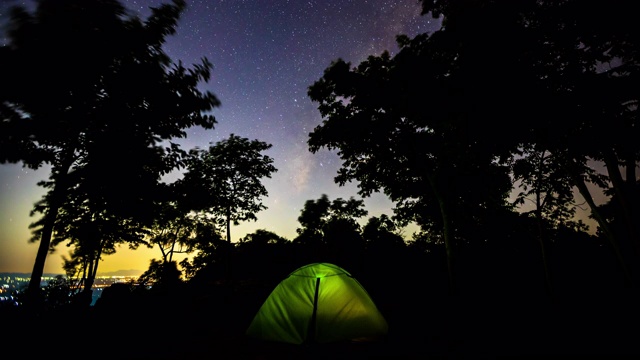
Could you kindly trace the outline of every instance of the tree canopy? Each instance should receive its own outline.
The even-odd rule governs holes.
[[[568,188],[576,188],[588,202],[601,231],[607,235],[622,262],[620,241],[638,244],[637,215],[630,204],[637,191],[635,170],[640,154],[637,138],[637,92],[629,86],[637,75],[637,38],[627,4],[598,2],[587,5],[579,1],[532,1],[508,2],[444,1],[422,1],[423,13],[443,18],[442,28],[432,34],[420,34],[412,38],[398,34],[399,52],[393,57],[387,52],[369,58],[355,66],[338,58],[330,65],[321,78],[309,87],[308,95],[317,104],[324,121],[309,134],[309,148],[313,153],[322,148],[337,151],[343,162],[335,181],[340,184],[357,179],[362,196],[381,189],[395,202],[398,217],[416,221],[422,228],[442,235],[452,270],[454,250],[488,213],[510,210],[506,201],[514,185],[511,179],[511,163],[526,151],[549,152],[558,164],[552,177],[565,181],[563,188],[556,182],[554,186],[564,197]],[[593,201],[587,182],[615,194],[626,230],[615,234]],[[571,201],[565,198],[554,207],[557,221],[567,221],[573,210],[562,208]],[[598,174],[591,169],[591,163],[604,162],[608,174]],[[596,22],[605,7],[609,15],[606,21]]]
[[[231,242],[230,228],[231,224],[237,225],[242,221],[256,220],[256,213],[267,208],[262,202],[262,198],[269,194],[262,182],[262,178],[270,178],[277,170],[273,164],[273,158],[263,153],[273,146],[257,139],[250,140],[231,133],[229,137],[209,146],[208,150],[196,148],[189,151],[189,156],[186,162],[186,171],[182,179],[176,181],[181,188],[188,189],[182,201],[188,207],[196,211],[203,212],[213,217],[215,223],[225,228],[227,235],[227,241]]]
[[[209,112],[221,103],[212,93],[199,89],[199,83],[209,81],[212,65],[205,57],[191,69],[169,58],[162,47],[167,38],[176,32],[178,20],[186,7],[185,0],[177,0],[152,8],[150,17],[144,20],[128,13],[121,3],[115,0],[83,1],[38,0],[33,14],[23,7],[14,7],[9,21],[8,44],[0,48],[1,76],[3,83],[0,92],[0,162],[20,162],[34,169],[46,164],[51,166],[50,179],[45,185],[48,190],[42,212],[40,245],[32,274],[30,288],[34,293],[38,290],[54,227],[62,220],[58,217],[59,209],[68,203],[72,192],[79,196],[93,218],[104,216],[148,222],[151,218],[141,219],[140,215],[151,213],[161,176],[173,170],[177,164],[176,146],[164,146],[173,139],[185,137],[187,128],[195,126],[211,129],[217,121]]]

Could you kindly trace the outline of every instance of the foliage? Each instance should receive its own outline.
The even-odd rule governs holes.
[[[522,122],[524,128],[518,133],[522,147],[550,152],[572,186],[576,187],[590,208],[592,218],[598,222],[597,231],[607,237],[626,275],[630,276],[629,265],[637,271],[640,259],[625,249],[640,248],[640,232],[637,226],[638,214],[630,204],[636,196],[637,166],[640,156],[637,109],[639,98],[635,87],[639,68],[638,48],[639,40],[633,17],[629,15],[631,4],[622,2],[541,1],[503,3],[497,2],[456,2],[446,1],[422,1],[423,13],[442,14],[445,31],[456,37],[462,57],[470,49],[486,50],[485,43],[506,44],[496,58],[506,60],[493,66],[519,64],[524,68],[501,73],[484,66],[492,59],[474,55],[471,69],[476,64],[482,66],[472,74],[492,74],[494,84],[514,76],[519,80],[508,87],[513,94],[521,94],[526,101],[517,116],[531,120]],[[599,192],[611,197],[615,193],[622,232],[612,230],[610,222],[601,212],[594,198]],[[603,166],[602,174],[593,170]],[[492,110],[503,110],[492,106]],[[509,57],[500,56],[506,52]],[[479,25],[493,24],[487,27]]]
[[[161,252],[163,261],[168,262],[173,261],[173,255],[179,253],[188,253],[192,252],[198,237],[198,228],[201,224],[202,219],[190,210],[181,207],[177,200],[182,194],[173,193],[175,197],[171,198],[160,204],[160,210],[152,226],[150,227],[147,238],[150,244],[157,246]]]
[[[559,166],[545,170],[554,192],[547,203],[554,199],[555,204],[544,209],[557,226],[570,225],[584,231],[583,224],[572,222],[571,194],[566,191],[575,186],[589,203],[592,213],[620,256],[618,240],[594,203],[587,182],[618,192],[622,215],[626,219],[628,239],[639,244],[636,214],[629,205],[634,187],[626,185],[619,168],[626,169],[626,182],[634,182],[640,150],[637,139],[637,93],[630,85],[637,76],[638,39],[628,4],[585,3],[578,1],[538,1],[508,2],[444,1],[422,1],[422,13],[442,18],[442,28],[432,34],[420,34],[412,38],[398,35],[399,52],[393,58],[385,51],[379,56],[370,56],[356,67],[338,58],[327,68],[322,78],[309,87],[309,97],[317,103],[323,122],[310,134],[309,147],[314,152],[322,148],[337,150],[343,164],[336,178],[338,185],[357,179],[363,196],[382,189],[396,204],[396,218],[416,221],[425,231],[436,236],[440,230],[450,259],[456,246],[468,242],[481,219],[510,206],[504,202],[513,185],[508,177],[510,161],[524,150],[548,151]],[[607,177],[589,169],[594,161],[601,161],[607,168]],[[605,21],[595,22],[604,7],[611,10]]]
[[[9,23],[8,42],[0,51],[3,85],[0,91],[0,146],[1,162],[21,162],[26,166],[36,169],[45,164],[52,166],[49,181],[42,183],[48,191],[35,210],[43,214],[42,220],[36,223],[41,238],[29,289],[36,291],[41,277],[54,228],[66,226],[58,216],[59,211],[74,212],[69,202],[82,203],[84,231],[88,231],[88,222],[97,218],[112,223],[108,228],[121,230],[105,234],[111,244],[104,248],[109,250],[117,233],[125,232],[126,224],[151,221],[160,177],[179,165],[180,153],[170,140],[187,136],[185,129],[196,125],[210,130],[217,120],[207,112],[220,105],[218,99],[208,91],[200,91],[199,83],[208,81],[212,65],[206,58],[190,69],[172,61],[162,48],[167,36],[173,35],[186,4],[184,0],[177,0],[151,8],[151,15],[145,21],[126,12],[124,7],[116,0],[86,1],[39,0],[33,13],[22,7],[14,7]],[[106,239],[86,237],[81,241],[96,242]],[[96,263],[102,254],[93,252]],[[39,84],[39,91],[34,92],[32,85]],[[91,245],[96,250],[101,245]]]
[[[231,244],[225,241],[220,233],[216,228],[215,225],[208,222],[199,222],[196,231],[196,236],[193,243],[195,253],[191,261],[187,258],[180,262],[180,265],[184,271],[184,275],[187,280],[192,280],[201,272],[206,272],[214,278],[218,278],[224,273],[225,257],[230,250]]]
[[[308,95],[317,104],[324,121],[311,132],[308,143],[311,151],[315,152],[322,148],[335,149],[343,162],[335,180],[340,186],[351,180],[358,180],[359,194],[366,196],[381,189],[396,205],[396,217],[405,222],[414,221],[424,228],[442,231],[451,267],[456,241],[466,240],[478,217],[504,206],[511,187],[507,166],[499,160],[505,156],[506,144],[496,136],[491,125],[475,121],[468,95],[461,91],[462,80],[457,75],[459,64],[445,34],[440,33],[433,36],[421,35],[412,40],[405,37],[399,37],[400,52],[393,58],[385,51],[379,56],[371,56],[355,67],[339,58],[326,69],[322,78],[309,87]]]
[[[39,298],[42,302],[42,311],[51,312],[60,311],[69,307],[74,301],[78,294],[78,288],[72,279],[70,279],[62,275],[58,275],[50,280],[40,289]],[[19,291],[15,293],[16,302],[18,306],[24,306],[30,303],[31,299],[27,297],[29,293],[25,292]]]
[[[322,194],[317,200],[307,200],[298,218],[301,227],[296,229],[298,235],[293,241],[302,251],[300,256],[308,262],[317,261],[331,261],[342,266],[350,267],[349,265],[359,260],[353,256],[364,248],[364,242],[360,233],[361,229],[357,219],[364,216],[368,213],[364,208],[364,201],[353,197],[347,200],[338,198],[331,201],[326,194]],[[358,264],[353,264],[351,268],[358,266]]]
[[[238,225],[241,221],[256,221],[256,213],[267,208],[261,201],[268,193],[261,180],[269,177],[278,170],[273,165],[273,158],[262,153],[273,146],[258,140],[251,140],[232,134],[228,138],[210,145],[208,149],[195,148],[189,151],[189,156],[186,162],[186,171],[183,178],[178,181],[179,186],[189,189],[182,200],[190,208],[196,211],[202,211],[213,217],[216,224],[227,229],[227,241],[231,243],[230,224]]]
[[[301,260],[294,255],[293,242],[271,231],[263,229],[257,229],[255,232],[248,234],[236,244],[234,254],[235,276],[240,279],[250,279],[250,281],[261,281],[272,286],[274,279],[283,277],[287,275],[298,266],[304,265]]]
[[[176,293],[180,290],[183,283],[180,270],[178,270],[177,263],[174,261],[160,261],[153,259],[150,262],[149,268],[138,278],[137,282],[138,286],[146,287],[150,287],[152,291],[157,293],[172,292]]]
[[[75,288],[69,280],[61,275],[57,275],[54,279],[49,281],[43,290],[45,295],[45,300],[49,309],[54,309],[70,305],[73,299],[73,296],[76,292]]]
[[[248,234],[243,238],[240,239],[239,246],[242,246],[246,244],[258,245],[273,244],[280,244],[288,242],[289,240],[276,234],[276,233],[263,229],[259,229],[252,233]]]
[[[353,232],[360,232],[360,226],[356,219],[367,215],[368,211],[364,209],[364,204],[363,200],[352,198],[346,200],[339,198],[330,201],[326,194],[322,194],[317,200],[307,200],[298,218],[301,227],[295,229],[299,235],[294,241],[327,243],[332,241],[327,234],[331,227],[340,223],[345,227],[344,231]]]
[[[514,200],[514,204],[522,208],[532,208],[532,211],[521,211],[545,219],[546,223],[554,228],[565,227],[573,228],[577,231],[587,232],[588,228],[582,220],[576,220],[577,204],[573,192],[571,175],[563,162],[565,159],[564,155],[543,150],[530,149],[522,152],[521,156],[515,159],[513,166],[514,181],[519,183],[519,190]],[[604,183],[605,179],[593,173],[592,178],[598,181],[599,185]]]
[[[378,217],[370,217],[362,230],[362,236],[369,247],[389,248],[398,247],[403,247],[406,245],[404,239],[401,234],[398,226],[387,214],[383,214]]]

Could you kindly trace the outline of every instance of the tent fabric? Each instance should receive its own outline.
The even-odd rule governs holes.
[[[321,343],[375,339],[387,334],[388,324],[365,289],[350,273],[338,266],[328,263],[314,263],[299,268],[291,273],[277,285],[259,309],[246,331],[248,336],[264,340],[298,344],[307,342]]]

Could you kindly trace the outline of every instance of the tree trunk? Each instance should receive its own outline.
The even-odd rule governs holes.
[[[55,182],[47,211],[45,215],[45,220],[43,225],[41,239],[27,290],[27,301],[31,303],[37,302],[41,296],[40,286],[48,253],[50,248],[53,231],[59,209],[66,194],[69,171],[74,160],[73,156],[69,154],[63,162],[59,172],[53,177]],[[55,169],[52,169],[52,173],[55,174]],[[73,150],[68,153],[73,155]]]
[[[540,155],[538,159],[537,170],[538,168],[536,190],[536,207],[535,212],[537,220],[538,234],[537,238],[540,246],[545,282],[545,287],[549,296],[553,299],[553,289],[550,272],[548,264],[547,253],[545,244],[545,240],[543,228],[542,207],[543,207],[541,190],[543,175],[543,168],[545,157],[545,152],[539,152]]]
[[[230,227],[231,223],[230,212],[231,211],[227,210],[226,223],[226,230],[227,236],[226,234],[228,245],[226,251],[225,262],[226,260],[226,275],[227,281],[231,286],[232,280],[232,258],[231,260],[232,253],[231,236]]]
[[[636,248],[640,250],[640,229],[639,225],[640,219],[637,202],[640,198],[639,194],[640,188],[637,183],[636,176],[636,164],[634,156],[630,156],[625,162],[626,170],[625,188],[630,200],[628,203],[628,209],[630,220],[630,226],[632,226],[632,240],[636,244]],[[640,256],[640,252],[639,250],[638,256]]]
[[[616,257],[625,275],[625,279],[629,284],[633,284],[632,277],[622,253],[617,239],[611,230],[607,222],[601,215],[597,209],[597,207],[586,185],[582,179],[574,174],[572,174],[574,181],[574,183],[589,206],[593,217],[609,241],[614,251]]]
[[[226,235],[227,241],[230,245],[231,243],[231,233],[230,228],[231,222],[230,215],[231,214],[227,213],[226,220]]]
[[[103,246],[102,241],[98,241],[99,247],[92,252],[94,256],[85,263],[86,264],[84,272],[85,276],[84,286],[79,298],[76,303],[79,306],[85,308],[90,306],[93,301],[92,295],[93,293],[92,287],[94,285],[101,256]]]
[[[604,161],[612,184],[616,195],[616,198],[622,210],[624,220],[629,236],[629,242],[631,245],[636,256],[640,256],[640,245],[636,229],[636,225],[632,213],[632,205],[633,199],[630,187],[628,186],[629,180],[628,178],[626,183],[622,177],[620,170],[618,159],[612,151],[605,151]],[[635,182],[635,171],[631,172],[633,178],[632,182]],[[635,162],[632,162],[633,170],[635,170]],[[629,176],[629,170],[627,167],[627,176]],[[629,167],[629,161],[625,164]]]
[[[449,294],[452,295],[456,295],[457,293],[455,278],[454,249],[453,250],[454,243],[454,239],[452,239],[451,231],[452,229],[451,220],[448,213],[448,207],[444,198],[439,188],[433,175],[427,175],[428,178],[435,196],[437,199],[443,223],[443,236],[445,245],[447,269],[448,274]]]
[[[539,242],[541,252],[541,256],[543,264],[543,268],[545,281],[545,287],[549,296],[553,298],[553,289],[546,251],[545,240],[543,233],[543,225],[542,212],[540,200],[541,193],[537,192],[536,197],[536,211],[535,209],[538,231],[537,237]]]
[[[40,286],[43,274],[47,256],[49,252],[53,230],[56,221],[59,208],[62,202],[63,192],[61,183],[57,182],[52,192],[51,200],[45,216],[41,237],[37,253],[27,291],[29,300],[37,301],[37,299],[40,295]]]
[[[635,185],[636,183],[636,163],[633,157],[634,156],[629,156],[629,157],[625,162],[625,178],[627,184],[630,185]]]
[[[44,223],[40,242],[33,268],[27,291],[28,302],[38,301],[40,297],[40,286],[46,261],[50,246],[53,229],[56,219],[59,206],[59,201],[55,199],[49,207],[46,214],[46,218]],[[57,185],[52,192],[57,193]],[[55,193],[52,198],[57,198],[59,196]]]

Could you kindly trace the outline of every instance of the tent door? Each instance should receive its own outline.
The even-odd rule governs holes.
[[[306,341],[310,343],[316,343],[316,325],[317,309],[319,292],[320,282],[321,278],[316,278],[316,282],[314,298],[313,310],[311,319],[309,324],[308,335]]]

